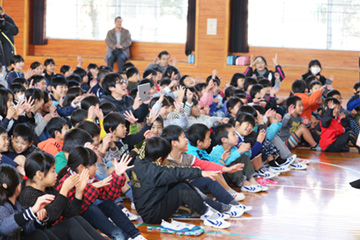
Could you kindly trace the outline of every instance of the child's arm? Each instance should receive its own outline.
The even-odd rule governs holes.
[[[335,106],[332,100],[328,102],[328,107],[324,112],[321,117],[320,121],[323,128],[328,128],[330,126],[332,118],[333,112],[333,110]]]

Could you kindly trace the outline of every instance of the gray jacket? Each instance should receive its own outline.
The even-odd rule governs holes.
[[[120,45],[124,47],[123,49],[122,49],[128,60],[130,57],[130,47],[132,43],[131,36],[130,32],[126,29],[122,28],[121,27],[120,34],[121,32]],[[104,60],[107,62],[107,59],[108,57],[116,48],[117,41],[116,40],[115,28],[109,30],[106,37],[105,41],[107,45],[107,52]]]

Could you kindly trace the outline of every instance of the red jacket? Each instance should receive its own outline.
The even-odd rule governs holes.
[[[324,112],[324,113],[322,118],[320,122],[321,129],[321,133],[319,145],[324,152],[328,147],[330,145],[342,134],[345,132],[345,129],[341,122],[341,120],[339,116],[335,118],[332,117],[332,111],[333,110],[329,109]]]

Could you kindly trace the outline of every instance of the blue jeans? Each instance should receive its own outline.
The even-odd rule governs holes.
[[[107,66],[113,68],[114,62],[117,61],[118,65],[118,72],[122,71],[122,68],[127,58],[123,51],[121,49],[117,49],[113,51],[109,55],[107,61]]]
[[[108,200],[96,205],[92,204],[82,215],[87,221],[97,229],[113,239],[118,240],[128,239],[129,237],[134,238],[140,234],[140,232],[116,204],[112,200]],[[107,219],[110,218],[112,222]]]
[[[200,194],[203,198],[205,202],[218,211],[221,211],[221,205],[224,204],[231,204],[229,203],[235,199],[225,190],[225,189],[219,182],[211,180],[211,179],[203,177],[194,180],[190,182],[191,185],[195,187],[201,191],[208,190],[215,197],[217,201],[215,201],[208,197],[204,194]]]

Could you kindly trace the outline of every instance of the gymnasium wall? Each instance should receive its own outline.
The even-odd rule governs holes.
[[[234,72],[244,72],[246,67],[226,65],[226,58],[229,54],[228,50],[229,36],[230,0],[197,0],[195,48],[195,64],[188,64],[185,54],[185,44],[151,43],[134,42],[131,48],[132,56],[132,61],[139,69],[141,73],[148,64],[153,61],[160,51],[165,50],[171,52],[171,57],[177,60],[177,66],[183,74],[188,74],[194,77],[200,76],[204,79],[209,75],[213,69],[217,69],[223,80],[222,84],[230,80]],[[1,3],[6,13],[12,17],[21,31],[15,38],[15,42],[18,53],[24,56],[26,67],[35,60],[42,61],[49,57],[55,58],[58,70],[62,64],[68,64],[75,67],[77,63],[76,56],[80,55],[85,58],[84,66],[91,62],[99,64],[105,64],[103,59],[106,51],[106,46],[104,41],[48,39],[48,45],[32,45],[32,14],[34,6],[33,0],[2,0]],[[250,52],[236,55],[263,55],[267,60],[269,69],[273,68],[272,59],[277,52],[278,61],[285,71],[286,77],[282,84],[282,94],[287,94],[290,90],[292,81],[300,77],[307,69],[308,62],[316,57],[322,63],[323,73],[327,77],[334,76],[334,88],[339,89],[347,99],[352,93],[352,85],[359,80],[358,60],[359,52],[347,51],[318,50],[280,48],[250,47]],[[217,18],[217,35],[207,35],[207,18]]]

